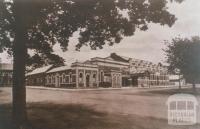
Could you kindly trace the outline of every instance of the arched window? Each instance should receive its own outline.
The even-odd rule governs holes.
[[[79,78],[83,78],[83,73],[80,73],[79,76]]]
[[[79,73],[79,82],[83,82],[83,73]]]

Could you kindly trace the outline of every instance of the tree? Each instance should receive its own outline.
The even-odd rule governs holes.
[[[200,42],[200,37],[196,37],[196,36],[190,39],[177,37],[177,38],[172,39],[172,41],[171,42],[167,41],[167,49],[165,50],[167,58],[167,63],[169,63],[169,70],[173,72],[175,69],[179,69],[180,71],[180,72],[186,80],[186,82],[191,83],[193,84],[193,88],[195,91],[195,84],[200,82]]]
[[[89,45],[93,49],[102,49],[105,44],[113,45],[115,43],[119,43],[124,36],[133,36],[136,29],[144,31],[148,29],[148,23],[157,23],[161,25],[168,25],[170,28],[174,23],[176,19],[174,15],[169,13],[166,6],[168,0],[68,0],[0,0],[0,1],[0,51],[6,51],[11,55],[13,55],[14,62],[13,79],[13,120],[16,128],[20,128],[27,120],[26,109],[25,75],[25,68],[29,65],[40,65],[60,62],[61,64],[64,60],[62,58],[54,54],[53,47],[58,42],[63,51],[66,51],[70,37],[77,31],[79,32],[79,41],[76,45],[77,51],[84,45]],[[32,56],[26,51],[33,50]]]

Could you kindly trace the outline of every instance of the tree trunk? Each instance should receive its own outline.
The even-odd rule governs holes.
[[[24,20],[21,12],[24,11],[23,8],[23,2],[22,0],[14,1],[14,12],[13,10],[15,21],[15,37],[13,47],[13,57],[14,61],[13,68],[13,97],[12,113],[13,123],[16,129],[20,129],[24,127],[22,126],[27,122],[26,103],[26,97],[25,78],[25,69],[26,61],[25,63],[27,50],[26,45],[26,37],[27,39],[26,27],[23,21]]]
[[[180,73],[179,76],[179,90],[181,90],[181,82]]]

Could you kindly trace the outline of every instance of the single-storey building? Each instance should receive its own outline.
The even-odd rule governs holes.
[[[54,87],[77,88],[86,88],[107,87],[119,88],[121,87],[128,86],[149,87],[170,85],[169,78],[167,70],[167,67],[163,66],[161,63],[157,64],[152,64],[154,63],[148,61],[131,58],[126,57],[118,55],[115,53],[111,53],[111,55],[105,58],[99,57],[92,58],[84,62],[75,62],[68,66],[62,66],[58,67],[48,66],[42,68],[36,69],[30,73],[27,74],[27,85],[36,85]]]
[[[45,79],[46,75],[46,71],[47,72],[53,68],[55,66],[51,65],[49,65],[44,67],[38,68],[36,69],[31,72],[27,73],[26,76],[26,85],[33,86],[45,86],[46,84]]]
[[[46,73],[46,86],[55,87],[75,88],[79,88],[94,87],[98,87],[98,78],[97,73],[98,75],[98,70],[97,65],[84,63],[76,62],[69,66],[62,66],[52,69]]]
[[[184,80],[183,75],[169,75],[169,80],[173,85],[177,86],[181,85],[179,86],[182,86],[186,84],[185,78]]]

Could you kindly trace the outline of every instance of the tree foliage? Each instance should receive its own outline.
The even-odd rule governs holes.
[[[144,31],[148,29],[148,23],[157,23],[161,25],[168,25],[170,28],[174,23],[176,19],[174,15],[168,12],[167,4],[167,0],[69,0],[19,0],[15,2],[19,2],[24,5],[22,16],[23,16],[22,23],[26,29],[27,37],[26,47],[35,53],[31,55],[27,55],[27,65],[38,64],[61,63],[65,60],[54,53],[53,46],[57,43],[59,43],[63,51],[67,50],[69,38],[72,37],[74,32],[79,31],[79,42],[75,44],[78,51],[84,45],[90,46],[93,49],[102,49],[104,44],[114,45],[112,44],[118,43],[122,40],[124,36],[129,36],[134,35],[134,32],[138,29]],[[9,0],[0,0],[0,52],[5,51],[12,55],[13,42],[16,34],[15,27],[15,20],[13,14],[13,6],[15,1]]]
[[[167,63],[169,63],[169,69],[170,71],[174,71],[175,69],[179,69],[181,74],[182,74],[188,83],[193,83],[191,84],[199,83],[200,81],[200,37],[196,37],[196,36],[190,39],[177,37],[177,38],[172,39],[172,41],[171,42],[167,41],[167,49],[165,50],[167,57]]]
[[[13,67],[13,81],[12,98],[13,102],[12,106],[13,122],[16,128],[17,129],[23,128],[27,120],[26,103],[25,72],[25,67],[28,65],[33,65],[36,67],[46,64],[60,64],[64,61],[62,58],[55,54],[53,48],[55,44],[59,44],[63,51],[66,51],[69,42],[69,38],[72,37],[74,32],[79,32],[79,41],[76,45],[78,51],[83,45],[87,45],[91,47],[91,49],[102,49],[105,44],[112,45],[121,41],[124,36],[129,36],[134,35],[134,32],[138,29],[144,31],[148,29],[148,23],[157,23],[161,25],[168,25],[170,28],[174,23],[176,19],[174,15],[168,12],[167,7],[167,0],[12,0],[0,0],[0,52],[6,51],[11,55],[13,55],[14,62]],[[31,54],[26,51],[32,50]]]

